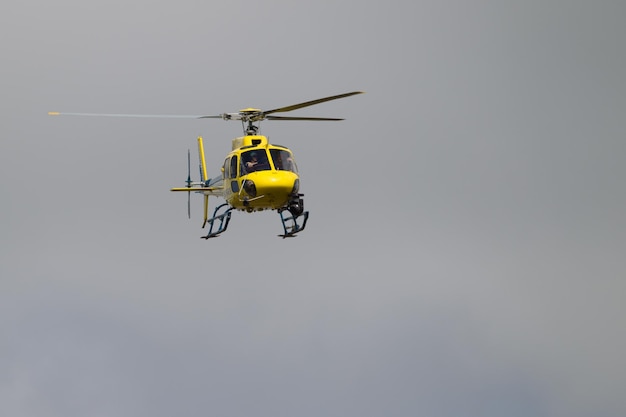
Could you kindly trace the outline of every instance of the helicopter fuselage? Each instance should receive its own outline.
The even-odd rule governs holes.
[[[248,135],[233,140],[233,149],[226,157],[222,168],[223,192],[223,197],[231,207],[248,212],[289,208],[294,199],[298,199],[300,182],[293,154],[288,148],[282,146],[269,144],[267,137],[259,135]]]

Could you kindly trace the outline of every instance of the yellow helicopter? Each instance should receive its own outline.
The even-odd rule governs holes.
[[[267,210],[276,210],[280,215],[283,231],[280,237],[293,237],[305,228],[309,215],[308,211],[304,211],[303,195],[300,191],[300,181],[293,153],[287,147],[270,144],[267,137],[258,134],[261,120],[339,121],[344,119],[335,118],[275,116],[271,114],[286,112],[362,93],[360,90],[265,111],[254,108],[247,108],[235,113],[225,113],[218,115],[157,115],[48,112],[49,115],[129,117],[182,118],[241,120],[245,136],[232,139],[232,150],[226,157],[219,176],[209,178],[207,171],[202,137],[198,137],[198,146],[201,181],[191,180],[191,157],[188,151],[188,175],[185,187],[171,189],[171,191],[188,193],[188,215],[190,215],[190,192],[196,192],[204,195],[204,219],[202,228],[209,226],[208,234],[201,237],[207,239],[216,237],[227,230],[233,210],[251,212]],[[224,197],[225,203],[216,206],[211,217],[208,216],[209,196]]]

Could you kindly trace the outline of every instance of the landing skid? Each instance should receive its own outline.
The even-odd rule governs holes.
[[[297,233],[301,232],[305,227],[308,219],[309,213],[308,211],[296,216],[291,213],[286,209],[284,209],[279,211],[284,231],[284,234],[278,236],[283,238],[291,237],[295,237]],[[291,214],[289,217],[285,217],[284,212],[286,211]],[[301,224],[298,224],[298,219],[303,217]]]
[[[227,229],[231,216],[231,211],[234,209],[226,203],[217,206],[214,211],[212,218],[208,219],[203,226],[203,228],[208,224],[210,225],[209,232],[206,236],[202,236],[201,238],[206,239],[217,237]],[[221,215],[217,213],[221,211]],[[217,229],[213,231],[214,227]],[[223,208],[228,207],[225,209]]]

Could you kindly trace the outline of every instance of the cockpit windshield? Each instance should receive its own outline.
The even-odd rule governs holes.
[[[270,170],[271,168],[268,158],[268,155],[265,149],[253,149],[241,153],[241,176],[252,172]],[[297,173],[297,168],[291,152],[281,149],[268,149],[275,169],[280,170],[289,171]]]
[[[271,169],[268,159],[266,151],[263,149],[256,149],[241,153],[241,172],[245,174],[257,171],[267,170]]]
[[[285,150],[277,149],[270,149],[270,153],[276,170],[282,170],[291,171],[297,174],[297,168],[291,153]]]

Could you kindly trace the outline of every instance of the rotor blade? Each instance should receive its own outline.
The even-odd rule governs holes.
[[[272,113],[281,112],[286,112],[309,106],[310,106],[328,101],[334,100],[347,97],[358,94],[365,93],[360,91],[353,92],[332,96],[310,101],[305,102],[275,109],[267,111],[262,111],[263,115],[267,115]]]
[[[211,116],[193,115],[172,115],[140,114],[121,114],[99,113],[78,113],[56,112],[48,112],[48,115],[53,116],[79,116],[102,117],[144,118],[173,118],[196,119],[209,117]]]
[[[339,121],[344,120],[346,119],[338,118],[332,118],[310,117],[293,117],[273,116],[267,116],[266,119],[269,120],[295,120],[316,121]]]

